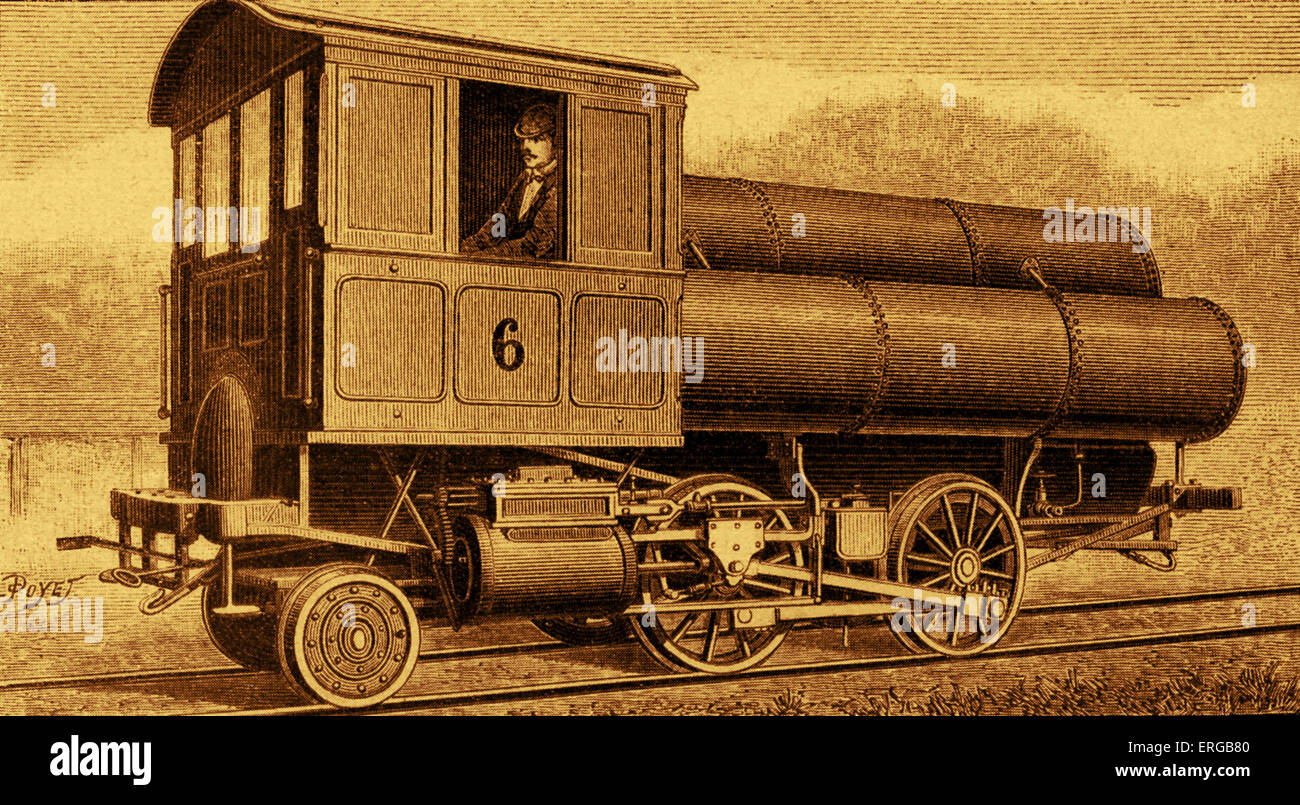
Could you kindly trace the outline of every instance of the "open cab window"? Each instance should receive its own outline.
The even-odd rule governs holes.
[[[487,82],[462,81],[460,90],[459,153],[459,251],[463,256],[512,259],[565,260],[565,124],[563,95]]]

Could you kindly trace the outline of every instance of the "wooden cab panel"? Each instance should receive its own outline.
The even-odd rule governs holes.
[[[619,356],[642,344],[669,342],[677,337],[681,278],[675,273],[411,257],[396,257],[337,252],[325,255],[325,303],[323,432],[311,434],[313,441],[341,443],[393,443],[677,446],[681,444],[679,378],[672,366],[644,364],[639,371],[617,370]]]
[[[445,388],[442,365],[446,357],[444,336],[447,307],[446,288],[439,282],[381,277],[351,276],[338,281],[336,292],[338,348],[337,357],[338,372],[336,390],[341,397],[354,400],[387,401],[438,401],[444,396]]]
[[[573,258],[582,263],[648,267],[662,266],[664,258],[663,108],[624,101],[578,97],[571,105],[569,139],[580,144],[569,157],[577,163],[570,170],[575,225],[570,233]]]
[[[439,77],[402,71],[369,69],[349,64],[328,64],[323,90],[331,107],[325,125],[334,127],[325,140],[333,144],[334,160],[326,160],[327,190],[334,192],[326,207],[335,211],[326,222],[326,240],[335,245],[437,252],[448,250],[448,192],[455,190],[454,176],[448,177],[448,150],[454,145],[446,136],[449,107],[454,116],[456,83]]]
[[[572,307],[572,362],[570,398],[574,405],[598,407],[654,408],[664,404],[667,390],[676,388],[681,370],[680,359],[674,364],[674,344],[668,337],[669,307],[661,297],[583,292],[574,299]]]
[[[468,404],[506,404],[552,406],[559,401],[561,364],[559,351],[562,316],[562,297],[554,290],[496,286],[465,286],[457,294],[456,313],[454,383],[457,399]]]

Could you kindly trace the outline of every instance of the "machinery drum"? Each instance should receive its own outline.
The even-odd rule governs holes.
[[[1151,297],[1161,295],[1160,276],[1149,246],[1136,247],[1130,239],[1119,239],[1118,222],[1115,241],[1055,243],[1043,239],[1045,220],[1042,210],[751,181],[686,175],[682,178],[684,235],[695,239],[713,269],[801,274],[844,274],[864,279],[1007,288],[1034,289],[1036,283],[1020,274],[1019,267],[1026,258],[1037,258],[1047,281],[1064,291]]]
[[[471,571],[455,584],[455,593],[477,614],[526,613],[604,613],[625,607],[636,589],[637,575],[633,543],[620,528],[607,526],[523,527],[497,528],[478,515],[464,515],[456,520],[453,528],[455,543],[451,551],[452,557],[466,556]]]
[[[1208,301],[863,281],[853,278],[696,270],[685,278],[682,334],[705,340],[707,366],[702,383],[682,383],[686,427],[781,432],[837,432],[1011,436],[1049,435],[1062,438],[1198,441],[1211,438],[1228,426],[1245,393],[1242,340],[1228,315]]]

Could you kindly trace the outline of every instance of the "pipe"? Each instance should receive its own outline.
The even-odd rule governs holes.
[[[1039,456],[1042,448],[1042,439],[1036,436],[1033,440],[1033,447],[1024,467],[1018,487],[1014,507],[1015,515],[1018,520],[1021,517],[1023,494],[1031,469]]]

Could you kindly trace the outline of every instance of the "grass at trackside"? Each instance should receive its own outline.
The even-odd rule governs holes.
[[[949,689],[930,692],[928,696],[900,697],[889,692],[867,692],[860,698],[832,705],[832,711],[866,715],[927,714],[939,715],[1167,715],[1285,713],[1300,713],[1300,677],[1279,675],[1276,662],[1247,668],[1236,674],[1187,671],[1175,678],[1136,678],[1118,684],[1102,675],[1082,675],[1072,667],[1064,677],[1040,677],[1031,682],[1019,680],[1016,686],[1001,690],[952,684]],[[774,713],[791,712],[798,704],[778,697],[772,708]]]
[[[1214,715],[1300,712],[1300,678],[1279,673],[1277,662],[1249,667],[1234,674],[1186,672],[1176,677],[1138,678],[1118,683],[1103,674],[1085,674],[1071,667],[1063,676],[1043,676],[1000,687],[951,684],[924,691],[900,693],[894,688],[868,688],[853,696],[818,699],[802,689],[787,688],[769,699],[693,702],[644,697],[612,703],[596,702],[572,702],[567,709],[570,714],[593,715]],[[511,714],[534,713],[533,708],[516,708]]]

